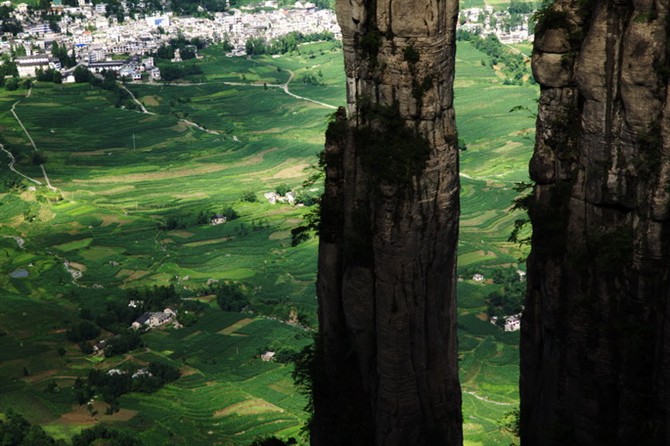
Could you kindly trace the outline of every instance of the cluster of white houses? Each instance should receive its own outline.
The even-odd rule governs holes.
[[[18,4],[13,11],[14,16],[23,26],[24,30],[15,36],[5,35],[0,43],[0,54],[12,52],[21,45],[29,56],[16,59],[21,77],[34,76],[38,69],[61,69],[57,62],[49,57],[50,50],[54,42],[75,56],[78,63],[95,70],[97,64],[104,62],[110,65],[104,69],[112,69],[134,79],[142,78],[141,66],[133,68],[131,64],[122,65],[112,60],[112,56],[125,54],[142,57],[153,53],[162,45],[168,43],[170,39],[181,36],[187,39],[199,38],[212,43],[227,41],[235,47],[234,55],[243,55],[246,41],[250,38],[259,36],[268,40],[295,31],[310,33],[329,31],[339,38],[341,34],[333,11],[317,9],[313,4],[296,2],[292,9],[279,8],[275,1],[264,1],[263,6],[270,9],[261,11],[231,9],[228,13],[214,13],[213,18],[178,17],[168,13],[144,17],[138,19],[128,16],[120,23],[115,16],[105,17],[106,7],[103,3],[93,4],[86,0],[79,0],[79,7],[63,7],[59,0],[53,0],[52,9],[61,15],[55,28],[30,11],[25,3]],[[160,75],[156,68],[144,65],[151,79],[159,79]]]
[[[494,35],[503,43],[510,44],[533,40],[533,31],[530,24],[531,13],[519,14],[521,21],[513,25],[508,25],[512,16],[507,10],[495,10],[492,6],[488,5],[482,8],[469,8],[461,10],[459,14],[460,18],[459,25],[461,29],[483,35]]]
[[[111,71],[116,73],[122,78],[130,79],[134,81],[142,80],[143,75],[152,80],[157,81],[161,79],[159,68],[155,66],[153,57],[145,57],[140,59],[137,55],[124,60],[97,61],[79,64],[94,73],[101,73],[105,71]],[[64,75],[64,82],[74,82],[73,69],[67,70],[61,70],[61,65],[58,60],[45,54],[37,54],[35,55],[19,57],[15,60],[18,72],[20,77],[35,77],[39,70],[45,71],[49,69],[60,70]]]

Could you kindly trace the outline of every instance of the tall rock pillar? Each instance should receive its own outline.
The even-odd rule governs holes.
[[[458,151],[453,106],[453,88],[458,0],[337,0],[337,17],[342,29],[347,83],[347,107],[336,113],[328,130],[325,152],[326,183],[321,212],[318,285],[320,329],[313,396],[315,413],[311,431],[313,444],[320,445],[461,445],[461,393],[458,379],[455,298],[455,270],[459,209]]]
[[[523,445],[670,445],[670,309],[669,290],[670,256],[670,6],[667,1],[643,0],[559,0],[540,14],[533,57],[533,70],[541,86],[535,151],[529,168],[536,185],[528,208],[533,225],[532,251],[528,261],[528,297],[522,325],[521,354],[521,436]]]

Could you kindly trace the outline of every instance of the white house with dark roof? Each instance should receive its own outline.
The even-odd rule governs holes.
[[[55,69],[60,67],[60,63],[56,59],[52,58],[45,54],[39,54],[37,55],[18,57],[16,59],[17,70],[20,77],[35,77],[37,70],[46,70],[53,67]]]
[[[108,61],[92,62],[88,64],[88,69],[92,72],[99,73],[105,70],[108,71],[113,71],[118,72],[127,62],[124,60],[114,60],[112,61]]]
[[[158,312],[146,312],[144,313],[132,323],[131,328],[135,329],[139,329],[144,326],[152,328],[164,325],[169,323],[173,321],[176,316],[176,312],[170,308],[166,308],[165,310]]]

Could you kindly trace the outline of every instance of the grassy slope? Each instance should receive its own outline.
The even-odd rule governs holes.
[[[126,395],[121,401],[122,412],[112,417],[73,409],[71,384],[95,364],[64,339],[64,330],[77,319],[79,305],[100,306],[120,288],[164,284],[179,275],[178,287],[199,288],[210,278],[241,280],[251,288],[255,307],[285,319],[292,310],[315,320],[314,275],[316,240],[291,249],[290,230],[300,222],[305,209],[266,203],[261,196],[283,182],[299,188],[320,149],[329,109],[289,97],[280,90],[261,86],[288,80],[288,70],[320,64],[329,82],[343,84],[340,52],[331,53],[332,44],[310,45],[317,53],[253,62],[224,58],[220,49],[212,48],[205,52],[206,84],[183,86],[129,86],[155,115],[111,108],[104,92],[85,85],[56,86],[39,83],[27,99],[24,91],[0,96],[0,122],[5,143],[24,157],[17,169],[40,180],[41,172],[28,161],[32,150],[8,109],[18,99],[17,112],[48,160],[45,166],[52,182],[66,198],[57,204],[40,201],[44,190],[3,193],[0,234],[25,238],[24,250],[12,238],[0,238],[2,303],[0,349],[2,353],[0,409],[13,406],[58,436],[66,437],[99,419],[139,431],[148,444],[247,444],[258,435],[296,435],[305,418],[304,401],[293,386],[289,367],[261,362],[256,355],[273,341],[301,347],[309,340],[303,331],[274,320],[258,318],[237,333],[221,335],[220,331],[248,315],[223,313],[212,307],[194,327],[146,335],[149,350],[124,358],[139,363],[158,357],[182,367],[185,377],[154,395]],[[220,226],[196,226],[192,218],[201,210],[216,211],[232,205],[242,218]],[[187,228],[166,232],[157,230],[157,224],[171,217],[188,220]],[[74,284],[62,264],[65,259],[82,266],[84,276]],[[321,100],[337,100],[327,85],[302,89]],[[254,190],[262,201],[244,204],[238,200],[243,190]],[[29,270],[30,277],[14,279],[7,274],[21,267]],[[223,86],[222,81],[260,82],[259,86]],[[59,393],[46,393],[42,390],[53,380],[61,387]],[[186,124],[184,117],[217,133],[207,133]],[[22,218],[25,210],[32,210],[38,220],[29,224]],[[57,347],[67,346],[66,356],[59,358]],[[101,365],[107,368],[123,358],[114,358]],[[3,166],[2,182],[13,175]],[[24,366],[31,374],[23,377]]]
[[[241,280],[252,288],[256,307],[285,318],[292,308],[314,319],[315,305],[313,288],[316,240],[290,249],[288,231],[298,223],[304,210],[264,203],[239,203],[240,191],[253,189],[259,196],[282,182],[298,187],[323,143],[325,120],[332,110],[292,98],[270,85],[286,82],[292,69],[296,75],[291,91],[334,105],[343,103],[341,55],[328,44],[303,45],[300,54],[252,61],[224,58],[217,47],[204,51],[204,84],[183,86],[137,85],[128,86],[155,116],[111,108],[103,92],[82,85],[56,86],[39,84],[27,100],[21,92],[0,95],[0,125],[6,142],[28,158],[31,148],[8,110],[16,100],[23,100],[16,108],[38,145],[48,156],[46,167],[53,184],[62,190],[66,199],[56,205],[38,201],[41,191],[3,194],[0,234],[23,236],[26,249],[19,249],[13,239],[0,237],[0,283],[3,311],[0,317],[0,361],[0,409],[12,405],[63,438],[96,421],[85,411],[72,412],[70,385],[94,363],[65,341],[63,330],[76,320],[81,302],[101,304],[118,288],[167,283],[176,275],[180,287],[198,288],[209,278]],[[307,342],[302,332],[273,320],[257,319],[233,335],[219,333],[246,315],[223,313],[212,307],[193,328],[153,333],[145,337],[150,350],[125,359],[140,363],[157,356],[181,366],[186,376],[156,394],[124,396],[121,414],[96,417],[140,433],[147,443],[202,444],[246,444],[259,434],[295,435],[304,419],[303,401],[291,384],[289,367],[263,363],[253,356],[274,340],[298,346]],[[463,44],[459,49],[456,104],[461,137],[470,147],[461,157],[463,174],[461,264],[513,264],[521,252],[506,241],[513,219],[505,211],[514,195],[511,182],[524,179],[530,141],[525,133],[533,124],[525,115],[507,113],[511,105],[531,105],[536,93],[530,88],[502,86],[490,69],[480,65],[483,55]],[[500,433],[496,423],[516,402],[517,335],[504,334],[477,317],[492,286],[465,282],[459,285],[460,322],[466,439],[471,444],[509,444],[510,438]],[[222,226],[194,226],[170,232],[158,231],[156,224],[171,217],[189,218],[201,210],[217,210],[231,204],[243,217]],[[84,276],[74,284],[62,264],[64,259],[84,265]],[[302,74],[320,72],[325,86],[309,86],[300,82]],[[10,279],[7,273],[23,267],[31,271],[28,279]],[[16,167],[39,180],[41,171],[25,162]],[[39,220],[28,225],[21,216],[28,209],[36,213]],[[54,379],[62,391],[51,395],[42,391]],[[206,133],[179,120],[188,119],[216,133]],[[59,345],[68,347],[64,359],[55,354]],[[255,86],[232,86],[221,82],[251,83]],[[3,179],[12,177],[4,166],[0,173]],[[119,359],[104,361],[107,368]],[[22,377],[23,366],[32,376]]]

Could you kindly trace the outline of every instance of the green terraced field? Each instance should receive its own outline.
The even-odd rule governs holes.
[[[18,157],[17,170],[43,183],[42,171],[30,162],[33,147],[9,110],[17,100],[16,111],[47,160],[45,170],[59,193],[47,193],[46,188],[7,190],[4,182],[17,177],[6,168],[9,158],[0,152],[0,301],[0,412],[11,406],[61,439],[101,421],[137,433],[149,444],[244,445],[261,435],[297,436],[307,416],[303,411],[305,401],[292,385],[290,366],[262,362],[257,356],[273,342],[300,348],[310,341],[306,331],[280,321],[297,316],[313,325],[317,317],[314,290],[317,240],[290,247],[290,230],[300,223],[306,208],[268,204],[261,196],[283,183],[299,190],[323,144],[327,118],[344,99],[341,52],[333,42],[303,45],[298,54],[250,59],[226,58],[217,46],[203,51],[203,75],[181,84],[127,84],[149,113],[113,108],[107,92],[84,85],[36,84],[28,98],[25,91],[0,94],[0,141]],[[527,179],[526,166],[531,148],[533,120],[524,113],[508,113],[514,105],[533,106],[537,93],[532,87],[507,87],[481,60],[486,56],[463,43],[458,50],[456,109],[460,135],[469,148],[461,153],[462,213],[459,258],[460,266],[515,266],[525,251],[506,241],[516,217],[507,212],[515,195],[514,182]],[[248,288],[255,314],[224,313],[211,302],[195,325],[177,330],[156,331],[144,336],[148,348],[123,357],[100,359],[85,356],[65,338],[65,330],[80,320],[79,308],[100,309],[128,288],[173,284],[185,295],[205,285],[209,279],[241,281]],[[518,334],[505,334],[481,318],[487,294],[498,288],[494,285],[465,280],[459,284],[459,322],[466,444],[507,445],[514,439],[499,428],[498,421],[517,405]],[[94,415],[72,404],[72,383],[92,367],[108,368],[122,361],[141,364],[158,358],[181,368],[183,377],[153,395],[131,394],[121,397],[121,412],[104,416],[104,406]],[[199,211],[218,212],[231,205],[241,218],[218,226],[195,224]],[[290,92],[324,103],[320,105],[287,95],[280,86],[291,78]],[[240,202],[242,191],[254,190],[260,202]],[[171,218],[184,226],[170,231],[158,228]],[[323,85],[303,84],[302,74],[314,74]],[[24,268],[29,277],[12,279],[8,274]],[[74,278],[64,265],[65,261],[83,275]],[[44,392],[50,382],[58,384],[59,392]],[[23,247],[10,237],[21,237]]]

